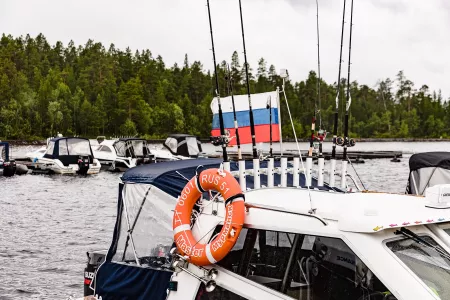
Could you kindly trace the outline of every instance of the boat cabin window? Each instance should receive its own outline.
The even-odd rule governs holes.
[[[144,156],[144,147],[146,147],[146,145],[144,145],[144,141],[142,140],[133,140],[132,143],[135,156],[140,157]]]
[[[445,223],[437,225],[442,229],[449,235],[450,235],[450,223]]]
[[[66,140],[60,140],[58,144],[59,144],[59,155],[68,155],[68,150]]]
[[[410,269],[436,294],[442,299],[450,299],[450,255],[444,249],[439,246],[435,240],[428,236],[421,236],[420,238],[426,242],[424,243],[410,239],[404,239],[392,241],[386,243],[387,247]]]
[[[371,299],[378,300],[387,299],[392,300],[396,299],[385,286],[341,239],[264,230],[243,228],[236,244],[230,253],[217,264],[239,275],[296,299],[325,300],[336,300],[340,299],[353,300],[367,300]],[[214,233],[220,232],[220,225]]]
[[[219,286],[215,286],[217,287],[211,292],[207,292],[204,284],[202,283],[199,288],[198,292],[195,298],[195,300],[246,300],[247,298],[242,297],[238,295]]]
[[[54,141],[50,141],[49,143],[46,151],[45,154],[52,155],[53,155],[54,147],[55,142]]]
[[[88,140],[80,139],[68,139],[67,142],[68,149],[69,155],[91,155],[91,153],[90,144]]]
[[[108,152],[112,152],[110,148],[107,146],[99,146],[99,149],[98,147],[97,151]]]

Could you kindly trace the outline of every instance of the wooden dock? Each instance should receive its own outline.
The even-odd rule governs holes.
[[[402,151],[348,151],[347,153],[349,158],[353,160],[358,158],[361,159],[391,159],[395,157],[402,158]],[[282,153],[284,157],[292,158],[298,156],[298,152],[294,150],[288,150]],[[238,156],[236,151],[228,151],[229,158],[233,160],[237,160]],[[242,154],[243,158],[248,160],[253,158],[252,152],[243,152]],[[331,152],[322,152],[326,160],[330,160],[331,156]],[[308,150],[302,150],[301,152],[303,160],[305,160],[308,154]],[[342,151],[336,152],[336,157],[339,161],[342,159]],[[216,154],[210,155],[210,157],[222,157],[221,151],[217,151]],[[273,154],[276,157],[280,157],[280,151],[274,151]],[[263,156],[267,156],[269,154],[264,151]],[[316,158],[315,153],[313,158]]]

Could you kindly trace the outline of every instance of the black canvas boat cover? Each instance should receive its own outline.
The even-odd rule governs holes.
[[[54,138],[49,141],[45,155],[42,157],[50,159],[58,159],[62,162],[65,167],[71,164],[77,164],[78,160],[80,156],[89,156],[89,163],[92,163],[94,158],[91,147],[89,139],[77,137],[62,137],[58,138]]]
[[[412,155],[409,161],[410,172],[406,189],[406,194],[412,194],[423,195],[426,189],[435,185],[450,183],[450,152],[426,152]]]
[[[129,157],[136,158],[145,157],[149,155],[149,151],[146,139],[136,138],[121,138],[114,142],[113,146],[115,149],[118,157]]]
[[[187,157],[191,157],[195,158],[198,157],[202,150],[201,142],[197,138],[196,136],[187,134],[172,134],[167,138],[163,144],[173,155],[179,155]]]
[[[418,170],[418,169],[430,167],[438,167],[446,169],[450,169],[450,152],[427,152],[423,153],[418,153],[411,156],[409,163],[410,171]]]

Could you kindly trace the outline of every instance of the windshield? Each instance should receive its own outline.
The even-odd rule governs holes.
[[[80,139],[68,139],[67,141],[68,155],[91,155],[91,153],[90,144],[88,140]],[[61,154],[59,155],[63,155],[65,154]]]
[[[442,230],[449,235],[450,235],[450,223],[442,223],[444,224],[439,224],[439,226]]]
[[[142,156],[144,155],[143,151],[144,147],[144,141],[142,140],[133,140],[132,143],[135,156]]]
[[[117,156],[122,157],[140,157],[144,156],[144,140],[129,140],[127,141],[119,141],[114,144],[114,148],[116,149],[117,155]]]
[[[188,137],[186,138],[188,149],[189,155],[193,155],[194,156],[198,155],[200,151],[198,146],[197,139],[196,137]]]
[[[54,147],[55,142],[53,141],[49,142],[49,143],[45,153],[49,155],[53,155]]]
[[[408,238],[389,242],[386,243],[387,247],[409,268],[433,291],[442,299],[450,299],[450,261],[449,259],[450,255],[444,250],[429,236],[420,236],[424,243],[420,242],[420,241]]]

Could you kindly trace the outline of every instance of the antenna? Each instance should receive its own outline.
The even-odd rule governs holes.
[[[317,40],[318,60],[318,85],[317,83],[318,89],[318,101],[319,107],[318,105],[319,125],[319,129],[323,128],[322,127],[321,112],[321,86],[321,81],[320,62],[320,44],[319,25],[319,7],[318,0],[316,0],[317,15]],[[321,153],[321,148],[320,151]]]
[[[240,17],[241,21],[241,26],[243,43],[244,57],[245,64],[246,82],[247,91],[249,107],[249,112],[252,141],[253,157],[254,159],[258,158],[256,146],[256,142],[255,129],[253,112],[252,107],[250,91],[249,82],[249,75],[247,58],[246,53],[245,39],[244,32],[244,27],[242,11],[241,0],[239,0]]]
[[[228,156],[226,148],[227,147],[228,139],[225,135],[225,130],[224,125],[223,114],[221,105],[219,84],[218,77],[216,60],[215,53],[212,24],[210,9],[209,0],[207,0],[208,13],[210,29],[211,39],[213,58],[215,77],[216,90],[215,91],[217,96],[218,104],[219,119],[220,127],[220,135],[221,133],[220,143],[222,147],[224,164],[225,163],[229,162],[228,160]]]

